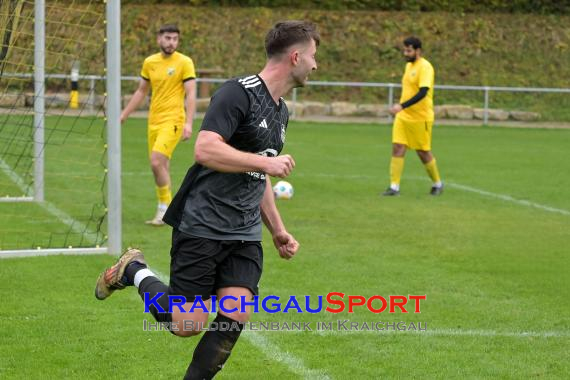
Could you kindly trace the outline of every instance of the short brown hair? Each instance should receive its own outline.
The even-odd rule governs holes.
[[[422,47],[422,43],[420,39],[416,37],[412,36],[407,38],[403,41],[404,46],[410,46],[414,48],[412,49],[421,49]]]
[[[159,35],[161,35],[165,33],[175,33],[180,34],[180,30],[178,29],[177,25],[173,24],[166,24],[161,26],[158,32]]]
[[[314,23],[306,21],[291,20],[291,21],[278,22],[267,34],[265,40],[265,47],[268,59],[270,58],[283,53],[290,47],[295,44],[314,40],[317,46],[320,44],[320,36]]]

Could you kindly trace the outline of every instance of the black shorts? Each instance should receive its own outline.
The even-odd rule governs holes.
[[[209,299],[218,289],[226,287],[241,287],[248,288],[254,295],[258,295],[258,285],[262,272],[263,254],[261,243],[255,241],[215,240],[187,235],[173,228],[171,256],[169,294],[180,295],[185,297],[187,301],[193,301],[197,295],[201,295],[203,300]]]

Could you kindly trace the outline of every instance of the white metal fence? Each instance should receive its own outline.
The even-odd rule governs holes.
[[[529,93],[570,94],[570,88],[556,88],[522,87],[488,86],[450,85],[435,85],[435,89],[458,91],[475,91],[482,92],[483,116],[483,124],[488,126],[490,105],[490,94],[493,92]],[[402,87],[399,83],[359,82],[325,81],[308,81],[307,86],[340,87],[373,88],[384,88],[388,90],[388,100],[387,105],[390,106],[394,104],[394,89]],[[85,80],[89,82],[88,90],[87,107],[88,111],[93,111],[95,106],[95,93],[96,81],[104,80],[105,76],[89,75],[80,75],[78,80]],[[221,78],[197,78],[197,83],[224,83],[227,79]],[[71,79],[70,74],[46,74],[45,79]],[[8,77],[33,78],[33,74],[14,74],[6,73],[2,75]],[[121,81],[137,81],[141,78],[137,76],[121,76]],[[295,88],[292,92],[292,100],[296,103],[299,89]],[[291,118],[294,119],[296,115],[294,104],[291,110]]]

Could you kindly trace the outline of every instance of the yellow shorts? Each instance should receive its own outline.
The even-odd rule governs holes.
[[[431,147],[432,131],[433,121],[410,121],[396,117],[394,121],[392,135],[392,142],[405,145],[410,149],[426,151],[430,151]]]
[[[149,158],[153,151],[163,154],[170,159],[177,145],[181,138],[183,129],[183,122],[166,122],[160,124],[148,125],[148,146]]]

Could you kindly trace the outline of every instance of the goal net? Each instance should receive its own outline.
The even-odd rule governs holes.
[[[108,196],[107,192],[108,172],[107,132],[105,102],[106,48],[106,4],[100,0],[86,1],[2,0],[0,10],[0,257],[20,255],[59,253],[96,253],[105,251],[108,240]]]

